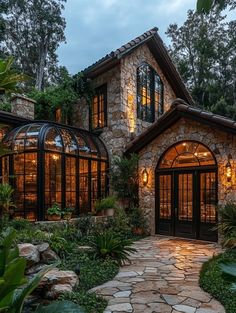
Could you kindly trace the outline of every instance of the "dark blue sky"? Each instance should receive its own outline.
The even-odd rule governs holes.
[[[61,45],[58,51],[60,65],[65,65],[71,73],[75,73],[93,63],[98,59],[113,50],[130,40],[155,26],[159,27],[159,33],[165,42],[167,43],[165,32],[169,24],[174,23],[182,24],[186,19],[186,14],[189,9],[195,9],[196,0],[67,0],[65,7],[64,15],[67,23],[66,32],[67,43]]]

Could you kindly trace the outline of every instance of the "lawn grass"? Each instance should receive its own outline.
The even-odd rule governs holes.
[[[209,293],[215,298],[222,303],[223,306],[225,307],[226,313],[236,313],[236,291],[231,291],[231,284],[225,281],[222,277],[222,273],[219,267],[219,263],[226,262],[236,262],[236,251],[231,250],[214,257],[203,265],[200,275],[200,282],[199,280],[200,285],[205,291]]]

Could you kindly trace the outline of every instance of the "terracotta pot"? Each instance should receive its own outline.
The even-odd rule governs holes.
[[[63,219],[66,220],[70,220],[72,217],[72,213],[66,213],[63,215]]]
[[[48,215],[47,217],[48,221],[57,221],[61,220],[61,215],[58,215],[54,214],[52,215]]]
[[[109,217],[114,216],[114,208],[108,208],[110,209],[106,209],[105,211],[106,215],[105,213],[106,216],[111,216]]]
[[[144,229],[140,227],[133,227],[132,230],[133,234],[138,235],[143,235],[144,233]]]

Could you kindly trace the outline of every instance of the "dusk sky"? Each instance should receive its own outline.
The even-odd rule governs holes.
[[[188,9],[195,9],[196,4],[196,0],[89,0],[67,0],[63,14],[67,21],[66,33],[67,43],[61,45],[58,51],[60,65],[65,65],[71,73],[75,73],[90,65],[109,52],[118,48],[123,44],[155,26],[157,26],[160,34],[165,43],[168,43],[168,39],[165,34],[168,25],[175,22],[181,25],[186,19]],[[230,12],[229,18],[235,18],[235,13]]]

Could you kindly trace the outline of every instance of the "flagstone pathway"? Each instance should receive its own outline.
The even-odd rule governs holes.
[[[108,306],[104,313],[125,313],[129,312],[136,313],[176,313],[180,312],[189,313],[226,313],[222,305],[205,292],[198,286],[199,272],[203,263],[215,254],[221,251],[220,247],[216,244],[160,236],[156,236],[141,240],[135,243],[136,253],[131,256],[131,264],[121,267],[119,273],[113,280],[106,283],[93,289],[97,293],[108,299]]]

